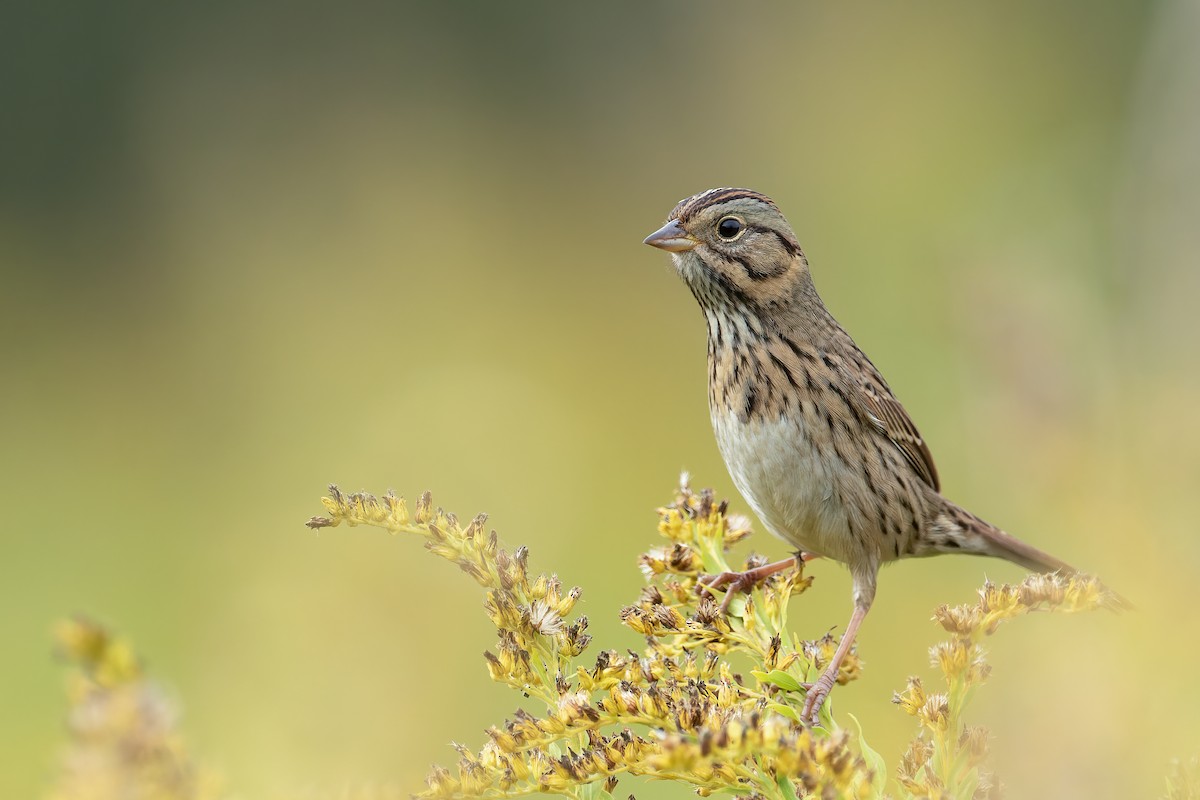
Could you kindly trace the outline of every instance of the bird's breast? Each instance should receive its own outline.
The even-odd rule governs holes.
[[[835,474],[837,462],[829,458],[830,443],[822,441],[828,429],[806,418],[802,408],[791,414],[774,418],[754,417],[746,420],[733,410],[713,406],[712,421],[718,445],[735,485],[771,533],[803,551],[850,563],[859,560],[861,545],[852,534],[846,508],[839,495],[839,475]]]

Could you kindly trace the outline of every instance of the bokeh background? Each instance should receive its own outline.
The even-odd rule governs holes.
[[[530,4],[9,4],[0,15],[0,476],[4,518],[0,551],[0,797],[38,797],[53,777],[66,705],[48,634],[55,619],[82,610],[129,634],[182,703],[189,742],[244,798],[327,793],[373,782],[417,790],[430,762],[452,763],[451,739],[474,744],[520,700],[487,680],[480,652],[494,643],[473,582],[411,541],[364,530],[306,531],[326,483],[413,495],[425,488],[462,516],[485,510],[508,543],[529,545],[535,564],[581,586],[599,646],[638,646],[616,615],[641,587],[635,564],[682,467],[726,496],[733,492],[708,429],[702,319],[663,255],[640,244],[681,197],[715,185],[747,185],[773,195],[795,225],[827,303],[883,370],[931,443],[949,496],[1071,562],[1098,572],[1138,605],[1134,614],[1022,619],[991,643],[995,673],[971,713],[995,732],[994,765],[1014,797],[1152,797],[1160,791],[1168,759],[1200,750],[1197,602],[1200,451],[1197,302],[1200,297],[1200,6],[1189,0],[1037,3],[725,5],[681,3]],[[970,600],[983,578],[1019,579],[1021,570],[1001,562],[947,558],[890,567],[859,642],[866,675],[834,695],[893,766],[915,725],[888,701],[908,674],[926,672],[933,606]],[[837,564],[815,563],[816,588],[794,603],[793,620],[806,637],[844,626],[850,608],[848,576]],[[641,797],[687,797],[681,787],[632,785]],[[756,547],[780,557],[785,547],[759,536]]]

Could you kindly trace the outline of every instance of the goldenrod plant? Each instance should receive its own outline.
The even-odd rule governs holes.
[[[224,796],[219,775],[193,762],[178,728],[176,710],[160,686],[148,677],[129,643],[92,620],[77,618],[60,622],[54,633],[60,654],[73,665],[67,688],[71,708],[67,721],[69,743],[62,756],[57,779],[48,796],[53,800],[215,800]]]
[[[456,770],[434,767],[420,797],[436,800],[513,797],[545,791],[583,800],[609,799],[621,774],[684,782],[702,796],[719,793],[774,800],[838,797],[883,798],[889,779],[883,758],[868,746],[859,727],[839,724],[827,702],[817,727],[803,725],[800,715],[807,683],[816,679],[836,648],[833,636],[805,641],[787,629],[788,601],[812,585],[801,569],[773,576],[746,595],[733,598],[725,616],[699,578],[732,569],[728,551],[751,534],[748,522],[706,491],[693,492],[685,474],[672,503],[660,509],[658,531],[665,540],[638,559],[647,582],[637,601],[621,610],[623,624],[645,637],[644,651],[627,655],[608,649],[583,658],[591,642],[586,617],[570,618],[579,588],[565,591],[555,575],[530,575],[526,548],[509,553],[480,515],[465,526],[422,494],[412,513],[397,495],[344,494],[334,486],[323,501],[330,515],[309,520],[310,528],[363,524],[424,537],[427,549],[458,564],[486,590],[486,611],[499,632],[496,651],[485,654],[490,677],[544,703],[543,715],[522,712],[487,731],[488,740],[477,752],[461,746]],[[996,796],[996,780],[984,770],[988,733],[961,721],[972,695],[989,673],[981,640],[1008,619],[1036,610],[1081,611],[1118,603],[1094,577],[1035,574],[1016,586],[985,584],[975,605],[938,608],[934,618],[952,637],[930,651],[947,687],[929,694],[917,677],[894,700],[919,721],[920,730],[895,770],[894,789],[904,798],[971,798]],[[863,666],[853,652],[839,671],[840,684],[856,679]],[[751,665],[743,675],[733,671],[735,655]],[[752,557],[741,569],[763,563]]]
[[[1018,585],[984,585],[975,604],[937,608],[933,618],[950,637],[929,652],[944,685],[932,692],[915,676],[893,700],[919,723],[917,734],[893,770],[866,742],[857,721],[826,703],[817,726],[804,725],[800,714],[808,682],[816,679],[835,651],[834,636],[803,640],[787,628],[789,601],[813,584],[801,569],[775,575],[749,593],[731,598],[726,615],[700,578],[731,569],[728,552],[750,535],[749,523],[708,491],[692,491],[685,475],[671,503],[658,511],[660,542],[638,559],[645,581],[637,600],[619,611],[622,622],[645,639],[641,652],[594,648],[586,616],[573,615],[580,588],[566,589],[554,574],[532,574],[528,549],[506,550],[482,514],[464,524],[423,494],[411,510],[401,496],[342,493],[335,485],[323,501],[328,514],[308,521],[313,529],[362,525],[421,536],[428,550],[457,564],[485,590],[485,611],[497,629],[497,645],[484,658],[488,675],[537,705],[489,728],[481,748],[458,745],[455,768],[433,767],[418,798],[428,800],[491,800],[546,792],[580,800],[610,800],[622,775],[679,782],[702,796],[725,794],[755,800],[805,800],[809,798],[988,798],[998,796],[998,782],[986,769],[988,733],[964,722],[969,701],[990,672],[982,642],[1007,620],[1036,611],[1074,612],[1119,605],[1120,601],[1092,577],[1034,574]],[[93,622],[77,618],[59,625],[59,650],[71,661],[69,741],[51,800],[211,800],[226,796],[216,775],[193,762],[176,727],[176,713],[125,641]],[[1168,800],[1200,800],[1195,761],[1176,765],[1168,780]],[[838,673],[840,684],[856,679],[864,666],[853,652]],[[752,555],[741,568],[763,563]]]
[[[920,798],[993,797],[996,786],[993,776],[982,768],[988,752],[988,732],[984,727],[964,725],[963,713],[976,689],[985,682],[990,672],[980,640],[993,633],[1004,621],[1035,611],[1079,612],[1104,606],[1118,608],[1124,603],[1093,578],[1034,574],[1016,586],[987,583],[979,590],[979,599],[975,604],[936,608],[933,619],[952,637],[930,648],[931,664],[938,669],[946,685],[943,691],[928,693],[919,677],[911,677],[905,690],[895,694],[893,701],[919,721],[920,729],[902,758],[896,775],[904,797]]]

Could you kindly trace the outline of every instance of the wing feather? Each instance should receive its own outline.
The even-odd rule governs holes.
[[[904,457],[926,483],[936,491],[940,490],[939,477],[930,451],[905,409],[881,379],[877,382],[864,376],[858,381],[860,389],[859,396],[873,425],[896,445]]]

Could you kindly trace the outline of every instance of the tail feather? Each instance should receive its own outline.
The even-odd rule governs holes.
[[[1065,575],[1077,574],[1078,570],[1061,560],[1003,531],[985,523],[985,527],[978,528],[977,535],[982,537],[987,544],[989,554],[1009,560],[1035,572],[1059,572]]]
[[[956,505],[948,502],[942,516],[947,517],[948,528],[958,534],[959,541],[950,547],[957,550],[1002,558],[1036,572],[1059,572],[1065,575],[1074,575],[1080,571],[1065,562],[1007,533]]]
[[[1063,561],[1009,534],[952,503],[944,500],[944,507],[932,526],[932,535],[929,542],[934,552],[962,552],[1002,558],[1038,573],[1058,573],[1069,577],[1083,574],[1080,571]],[[1127,599],[1100,582],[1101,587],[1108,593],[1110,607],[1115,610],[1132,609],[1133,605]]]

